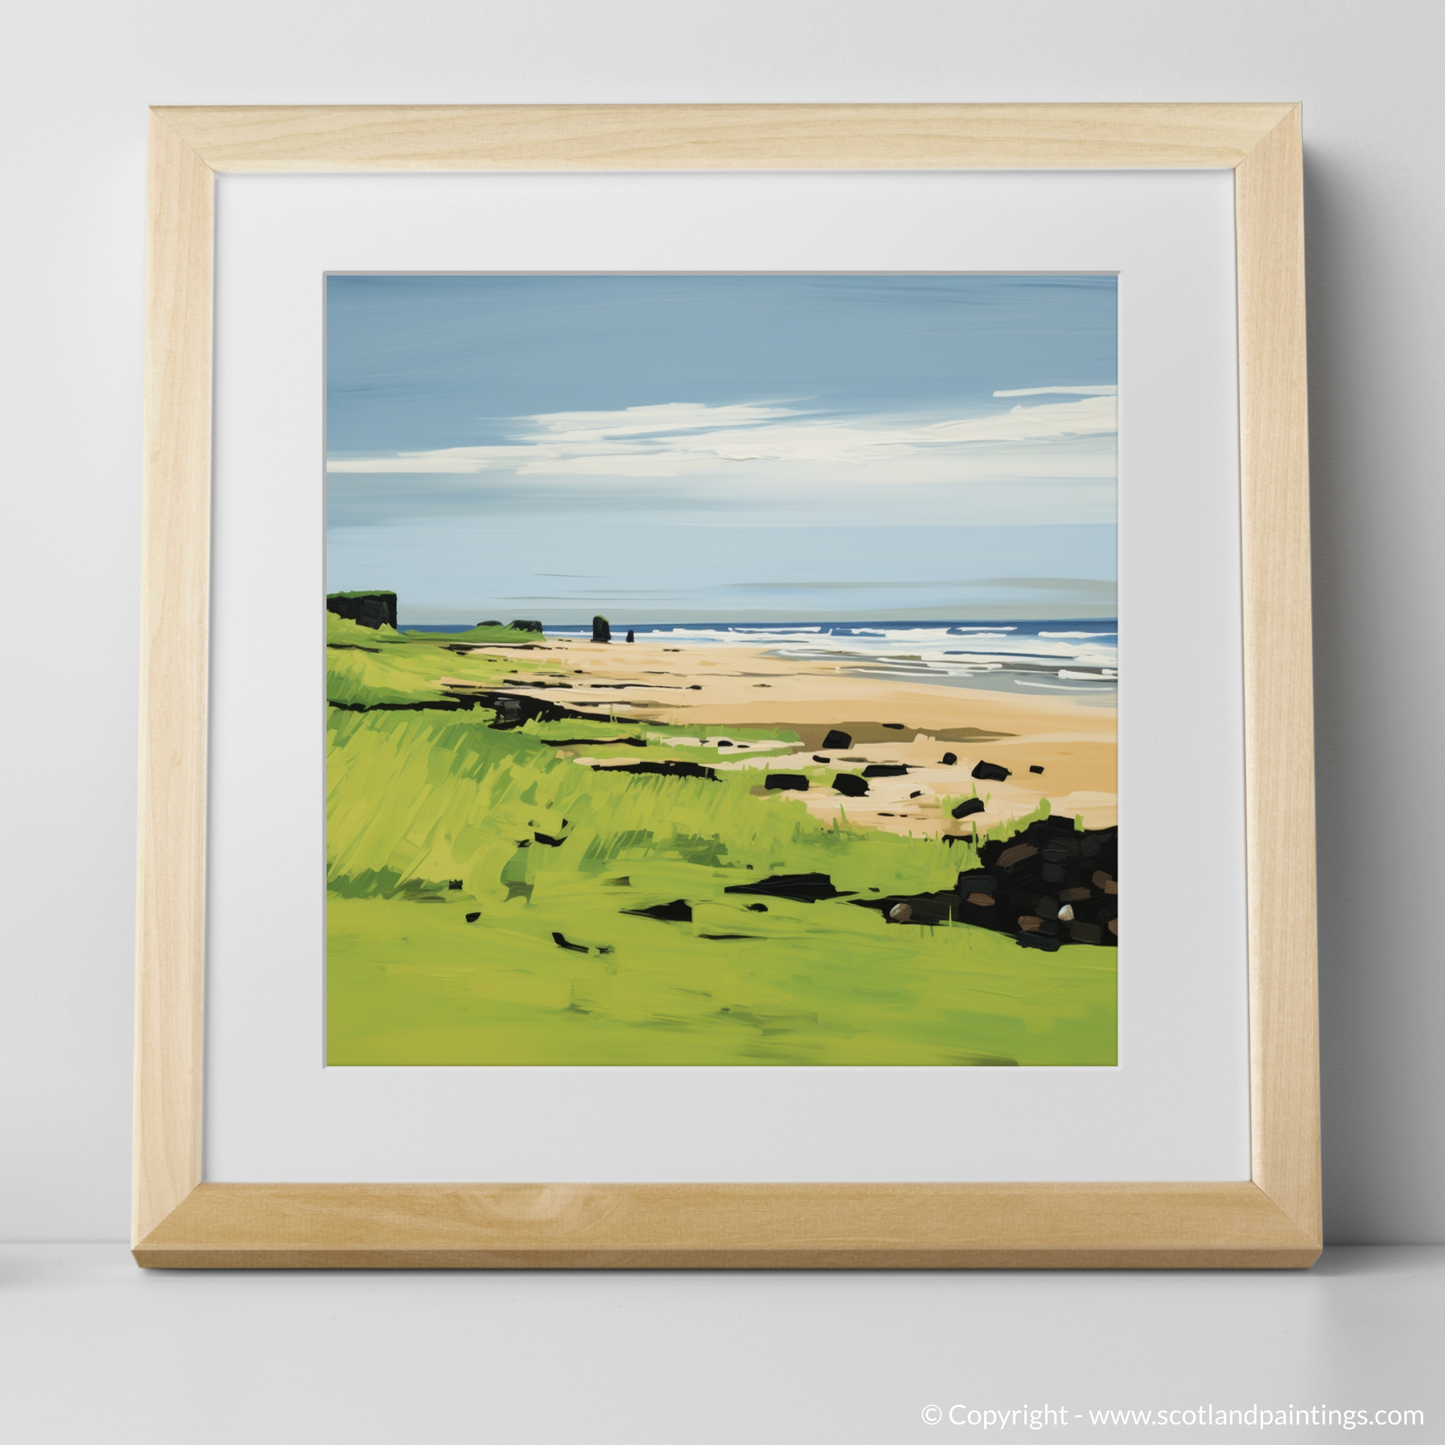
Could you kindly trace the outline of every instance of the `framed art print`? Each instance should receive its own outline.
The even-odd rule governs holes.
[[[1319,1253],[1298,108],[1290,106],[171,109],[152,112],[145,674],[137,1039],[136,1258],[144,1265],[1307,1265]]]

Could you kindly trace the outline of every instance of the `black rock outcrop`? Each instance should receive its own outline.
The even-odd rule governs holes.
[[[1066,818],[1038,820],[1006,840],[988,840],[980,850],[980,866],[959,875],[954,889],[938,893],[880,896],[849,900],[857,906],[875,909],[888,918],[897,904],[909,904],[909,924],[934,924],[953,920],[1009,934],[1023,947],[1052,951],[1069,942],[1109,946],[1117,944],[1118,887],[1117,878],[1117,828],[1078,832]]]
[[[716,770],[688,761],[665,760],[661,761],[643,760],[634,763],[616,764],[591,764],[593,772],[639,774],[686,778],[699,778],[717,781]]]
[[[384,625],[395,629],[397,625],[397,593],[378,591],[328,594],[326,601],[326,610],[365,627],[376,629]]]
[[[823,901],[848,895],[846,891],[835,889],[829,875],[816,872],[804,874],[778,874],[746,884],[727,886],[724,891],[729,894],[757,895],[783,898],[805,902]]]

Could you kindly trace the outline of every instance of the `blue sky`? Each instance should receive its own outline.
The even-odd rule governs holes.
[[[1112,276],[329,276],[327,288],[328,590],[395,589],[404,622],[533,617],[555,626],[604,612],[618,625],[670,621],[819,621],[1113,616],[1115,565],[1116,282]]]

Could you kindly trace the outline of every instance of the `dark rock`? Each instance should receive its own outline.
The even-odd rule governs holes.
[[[626,636],[626,642],[631,643],[635,642],[634,630],[628,629]]]
[[[464,880],[458,879],[448,881],[448,889],[454,891],[462,890]]]
[[[1102,940],[1102,930],[1099,925],[1082,921],[1074,921],[1070,927],[1070,936],[1072,941],[1085,944],[1098,945]]]
[[[809,790],[809,781],[805,775],[774,772],[768,772],[765,785],[768,790],[786,790],[805,791]]]
[[[687,690],[702,690],[701,685],[689,685]]]
[[[907,725],[896,723],[882,723],[881,726],[885,728],[896,730],[904,730]]]
[[[572,943],[567,940],[561,932],[553,931],[551,936],[558,947],[568,951],[572,951],[585,954],[589,952],[588,946]]]
[[[833,787],[836,791],[847,796],[856,797],[866,796],[869,791],[869,786],[865,779],[855,774],[845,773],[840,773],[835,776]]]
[[[728,886],[724,891],[730,894],[746,894],[787,898],[796,901],[817,902],[850,895],[834,888],[828,875],[820,873],[790,875],[780,874],[750,883]]]
[[[761,903],[747,905],[747,910],[761,913],[765,913],[769,911],[766,905]]]
[[[945,752],[940,760],[940,765],[952,766],[957,764],[957,755],[951,752]]]
[[[538,832],[534,832],[534,839],[537,843],[553,847],[559,847],[567,840],[562,837],[556,837]]]
[[[872,778],[906,776],[909,770],[907,765],[895,764],[868,764],[863,771],[863,777]]]
[[[834,750],[845,751],[852,747],[852,736],[840,730],[834,729],[828,732],[823,740],[822,747],[826,750]]]
[[[1043,881],[1050,883],[1060,883],[1065,881],[1067,876],[1066,871],[1061,865],[1052,863],[1043,863],[1041,870]]]
[[[1043,774],[1045,770],[1041,765],[1031,765],[1028,770],[1032,774]]]
[[[716,746],[719,748],[730,748],[735,745],[729,740],[719,740]]]
[[[1020,946],[1039,949],[1045,951],[1057,951],[1060,946],[1060,942],[1057,938],[1044,936],[1036,934],[1021,934],[1016,941]]]
[[[328,699],[328,706],[340,710],[358,712],[387,711],[453,711],[474,709],[485,700],[480,694],[469,697],[447,697],[439,699],[400,703],[386,703],[364,704]]]
[[[647,918],[659,921],[691,922],[693,915],[691,906],[685,900],[679,899],[671,902],[651,906],[646,908],[628,909],[621,910],[625,914]]]
[[[481,915],[479,911],[465,913],[465,921],[468,923],[472,923],[478,920]]]
[[[976,797],[962,801],[951,810],[951,816],[958,820],[968,816],[983,812],[985,808],[984,802]]]
[[[500,627],[504,625],[498,620],[491,619],[484,620],[476,624],[479,627]]]
[[[894,922],[925,926],[944,925],[961,917],[961,900],[957,893],[928,893],[905,896],[893,895],[880,898],[852,899],[852,905],[874,909]],[[907,910],[906,917],[899,912],[903,909]]]
[[[511,621],[509,625],[512,630],[541,633],[543,630],[541,621],[531,620],[518,620]]]
[[[673,777],[702,778],[717,781],[715,769],[687,761],[666,760],[662,761],[642,760],[635,763],[617,764],[592,764],[592,770],[599,772],[645,774]]]
[[[609,621],[605,617],[598,615],[593,618],[592,626],[593,630],[592,639],[593,643],[609,643],[611,638]]]
[[[1093,839],[1098,841],[1097,869],[1111,880],[1118,846],[1116,829],[1081,834],[1055,818],[1035,820],[1006,840],[985,839],[977,843],[978,864],[958,875],[959,911],[952,916],[965,924],[1018,936],[1021,917],[1039,922],[1022,926],[1030,935],[1070,939],[1070,927],[1075,922],[1099,927],[1102,946],[1116,947],[1116,931],[1108,931],[1108,921],[1117,915],[1117,895],[1102,895],[1086,887],[1096,863],[1081,867],[1077,859],[1050,865],[1042,855],[1050,845],[1071,844]],[[888,904],[906,900],[914,906],[914,924],[921,922],[918,898],[893,897]],[[971,841],[945,833],[940,836],[943,843]],[[1046,867],[1062,875],[1061,881],[1044,872]],[[1060,897],[1066,891],[1080,896]]]
[[[1005,781],[1011,775],[1010,770],[999,765],[980,760],[971,771],[971,776],[976,779],[985,780]]]
[[[395,629],[397,625],[397,593],[388,591],[329,594],[326,599],[326,610],[334,614],[374,630],[384,625]]]
[[[826,764],[831,761],[829,757],[815,754],[812,759],[815,763]]]
[[[598,747],[605,746],[619,746],[648,747],[647,739],[631,737],[621,737],[610,739],[582,738],[554,739],[550,738],[543,740],[547,746],[555,748],[574,746]]]
[[[564,707],[551,702],[526,696],[510,695],[501,691],[479,689],[466,697],[449,698],[439,704],[377,704],[376,708],[433,706],[469,708],[479,705],[493,709],[497,715],[490,726],[497,730],[507,730],[519,727],[530,719],[546,722],[574,719],[603,722],[610,721],[605,714]],[[584,740],[594,746],[598,740]]]

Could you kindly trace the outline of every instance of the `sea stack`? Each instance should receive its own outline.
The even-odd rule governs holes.
[[[607,618],[600,615],[593,617],[593,632],[592,639],[594,643],[610,643],[610,626]]]

